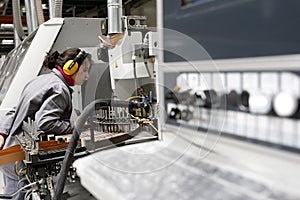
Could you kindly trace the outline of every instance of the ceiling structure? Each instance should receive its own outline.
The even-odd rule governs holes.
[[[62,17],[89,17],[93,18],[98,17],[107,17],[107,0],[63,0]],[[14,42],[13,19],[12,0],[0,0],[0,55],[5,55],[14,48]],[[130,14],[130,10],[135,7],[137,7],[148,1],[146,0],[123,0],[123,8],[126,14],[126,15]],[[27,30],[25,7],[24,0],[20,0],[20,5],[22,13],[22,23],[24,28],[25,34]],[[42,0],[43,10],[45,21],[49,20],[49,0]]]

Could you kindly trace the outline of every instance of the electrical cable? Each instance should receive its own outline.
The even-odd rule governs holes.
[[[149,125],[158,133],[159,133],[157,128],[149,121],[151,120],[145,119],[139,119],[139,118],[134,116],[125,110],[124,111],[134,119],[137,120],[138,124]]]
[[[33,190],[28,190],[25,195],[24,198],[25,200],[29,200],[32,198],[30,198],[32,195]]]
[[[133,96],[128,98],[124,101],[129,101],[133,99],[142,99],[144,97],[140,96]]]
[[[18,189],[19,187],[19,185],[23,182],[28,180],[25,178],[23,178],[19,180],[17,184]]]
[[[136,61],[137,60],[133,59],[133,65],[134,75],[134,79],[136,91],[136,96],[138,96],[137,92],[139,91],[137,91],[138,85],[137,73],[136,68]]]
[[[149,77],[150,79],[151,75],[148,64],[146,61],[144,63],[146,67],[146,69]]]
[[[0,194],[0,199],[10,199],[17,194],[23,190],[29,187],[36,185],[38,182],[34,182],[34,183],[29,184],[19,189],[15,192],[11,194]]]
[[[25,173],[26,171],[26,167],[24,167],[20,169],[18,169],[18,161],[16,161],[15,164],[15,171],[18,176],[22,175],[21,174],[21,173]]]

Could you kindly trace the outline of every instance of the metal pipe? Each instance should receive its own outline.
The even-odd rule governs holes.
[[[123,32],[122,28],[123,30],[122,15],[122,0],[109,0],[107,1],[108,21],[108,34],[124,33]]]
[[[53,5],[52,0],[50,0],[48,1],[49,7],[49,17],[50,19],[53,18]]]
[[[34,1],[31,0],[30,3],[31,20],[32,25],[32,29],[34,30],[36,29],[38,25],[37,24],[37,18],[35,9],[35,5]]]
[[[20,46],[19,45],[21,42],[21,40],[18,34],[16,29],[14,29],[14,47]]]
[[[32,18],[31,17],[30,1],[31,0],[25,0],[25,6],[26,14],[26,18],[28,33],[29,35],[33,30],[33,29],[31,21]]]
[[[58,17],[61,18],[62,16],[62,10],[63,4],[63,0],[54,0],[54,9],[55,7],[54,12],[54,17]]]
[[[22,25],[21,17],[20,4],[19,0],[12,0],[13,13],[13,17],[14,25],[17,35],[20,39],[24,39],[25,37],[25,35]]]
[[[49,0],[49,17],[52,18],[61,18],[62,16],[62,12],[63,0]]]
[[[43,23],[44,23],[45,19],[44,20],[44,15],[42,5],[42,1],[40,0],[35,0],[35,8],[37,20],[37,25],[39,25]]]
[[[8,7],[9,0],[6,0],[2,1],[2,6],[3,4],[2,8],[3,12],[2,10],[2,15],[6,15],[7,5]]]

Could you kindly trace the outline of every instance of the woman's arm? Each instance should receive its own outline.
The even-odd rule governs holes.
[[[1,119],[0,124],[0,148],[1,150],[5,142],[6,137],[10,134],[10,130],[14,121],[15,115],[15,108],[13,108],[13,109],[6,113],[6,115]]]

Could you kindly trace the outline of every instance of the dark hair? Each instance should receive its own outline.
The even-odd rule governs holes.
[[[51,69],[55,68],[58,66],[59,66],[63,67],[66,62],[70,60],[72,60],[78,55],[81,50],[78,48],[68,48],[70,49],[66,49],[63,53],[60,54],[56,51],[49,52],[45,58],[43,64],[44,67]],[[80,66],[85,58],[88,58],[90,61],[91,57],[90,54],[86,53],[85,54],[80,60],[78,60],[79,67]]]

